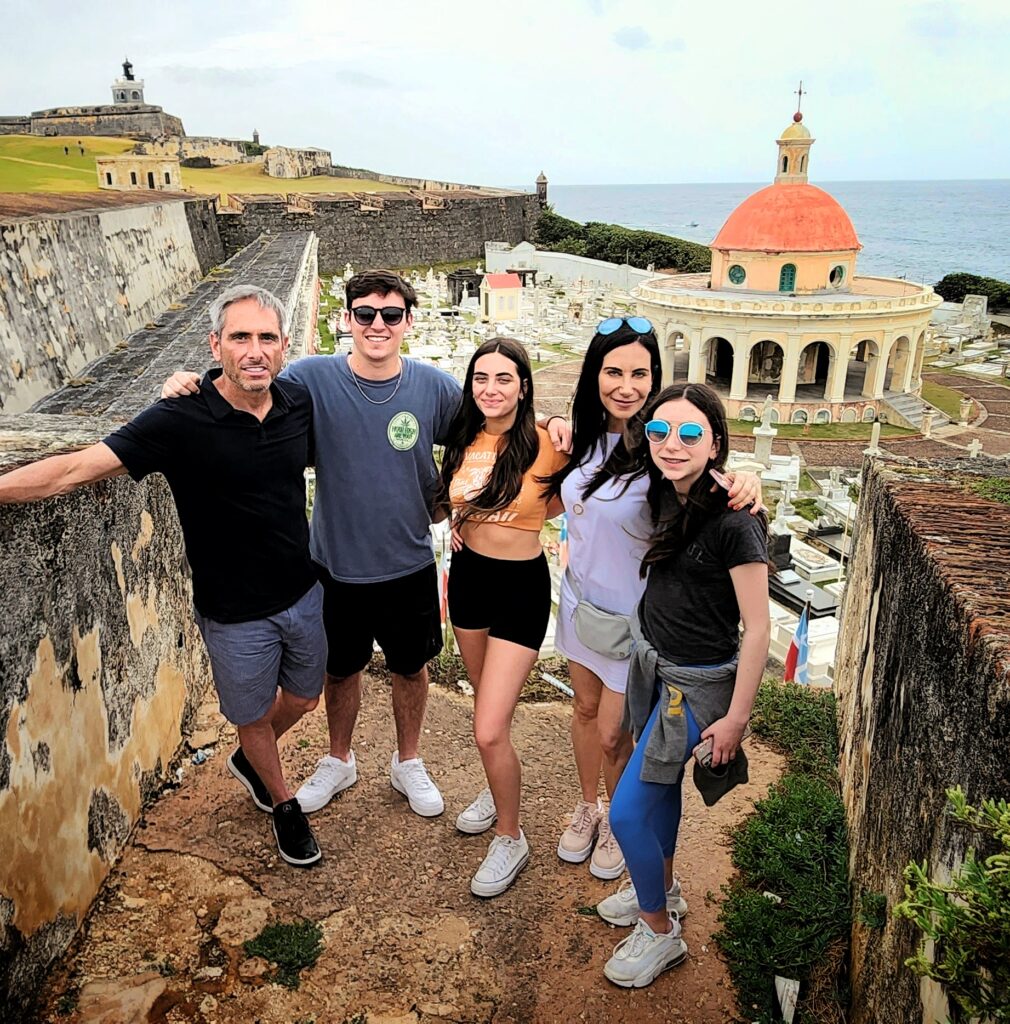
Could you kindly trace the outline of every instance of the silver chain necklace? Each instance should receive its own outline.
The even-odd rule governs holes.
[[[395,387],[390,395],[383,399],[379,400],[375,400],[371,398],[362,387],[356,374],[351,366],[349,357],[347,363],[348,368],[352,376],[353,381],[359,393],[369,404],[376,405],[381,405],[390,402],[396,395],[402,382],[403,372],[403,361],[399,359],[399,371],[397,375]]]

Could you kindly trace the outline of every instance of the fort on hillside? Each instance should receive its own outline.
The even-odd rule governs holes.
[[[146,104],[144,98],[144,80],[134,77],[132,65],[128,59],[123,62],[122,75],[113,80],[112,87],[113,104],[57,107],[32,112],[28,117],[0,117],[0,134],[30,134],[42,136],[123,136],[154,139],[163,136],[181,136],[185,134],[181,119],[164,112],[160,106]]]

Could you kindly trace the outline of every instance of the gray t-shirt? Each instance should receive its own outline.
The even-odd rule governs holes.
[[[422,569],[435,560],[429,531],[431,504],[437,480],[432,448],[443,443],[461,397],[461,386],[447,373],[427,364],[402,358],[402,380],[368,381],[351,375],[346,355],[305,357],[287,366],[281,376],[307,387],[312,397],[317,481],[311,528],[310,553],[335,579],[346,582],[376,582],[401,577]]]

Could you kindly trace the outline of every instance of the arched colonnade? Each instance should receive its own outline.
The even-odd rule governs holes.
[[[680,380],[711,383],[728,390],[730,400],[763,400],[766,394],[781,402],[822,400],[835,403],[849,400],[882,398],[885,390],[909,392],[919,383],[926,332],[920,330],[914,344],[909,334],[896,332],[871,332],[862,337],[858,332],[807,341],[781,333],[763,339],[751,332],[739,338],[715,328],[698,329],[676,324],[656,325],[664,371],[664,383]]]

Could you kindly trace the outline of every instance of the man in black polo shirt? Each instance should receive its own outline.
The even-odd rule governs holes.
[[[0,503],[34,501],[128,472],[136,481],[155,471],[164,473],[174,496],[192,570],[197,622],[207,644],[222,712],[238,729],[240,746],[228,759],[228,768],[249,791],[257,807],[271,813],[280,856],[289,863],[306,866],[319,861],[321,854],[304,813],[283,779],[276,739],[317,704],[324,677],[326,644],[321,615],[322,591],[309,556],[303,469],[313,460],[312,403],[307,389],[290,381],[276,382],[288,343],[283,306],[269,291],[240,286],[226,290],[211,306],[210,348],[221,369],[208,372],[198,393],[177,401],[159,401],[104,440],[79,452],[49,458],[0,476]]]

